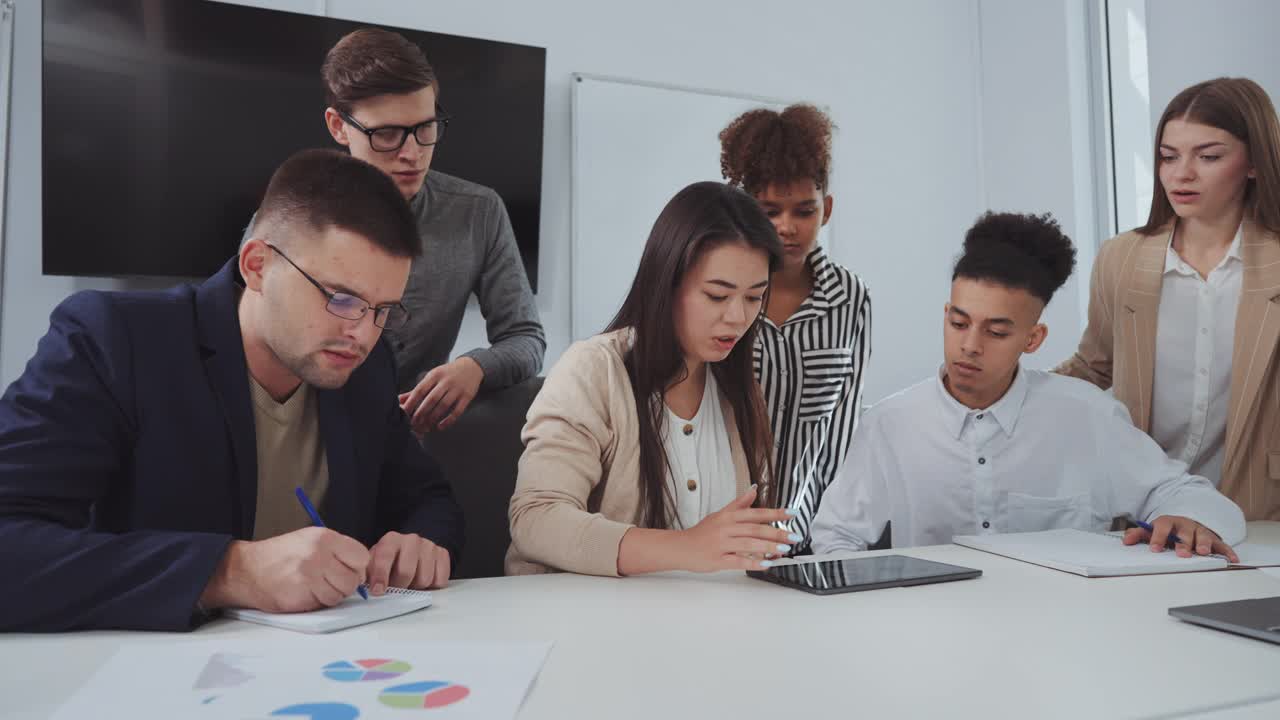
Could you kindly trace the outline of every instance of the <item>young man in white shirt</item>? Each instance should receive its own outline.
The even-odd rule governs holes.
[[[1153,532],[1134,528],[1123,537],[1126,544],[1147,542],[1156,553],[1174,536],[1177,555],[1220,553],[1235,560],[1230,545],[1244,539],[1245,527],[1242,511],[1201,476],[1189,475],[1185,464],[1168,458],[1151,438],[1134,427],[1124,406],[1091,384],[1076,379],[1019,367],[1020,356],[1037,351],[1049,332],[1039,317],[1054,293],[1070,277],[1076,257],[1073,245],[1049,216],[986,213],[966,235],[963,252],[954,269],[950,300],[944,308],[944,363],[937,376],[881,401],[864,415],[841,473],[825,495],[812,529],[815,553],[865,549],[878,540],[889,522],[894,547],[949,543],[954,535],[1035,531],[1059,528],[1106,530],[1114,517],[1123,515],[1152,524]]]

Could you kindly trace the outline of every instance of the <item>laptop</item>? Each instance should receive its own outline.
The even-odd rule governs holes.
[[[1274,643],[1280,644],[1280,596],[1170,608],[1168,614],[1183,621]]]

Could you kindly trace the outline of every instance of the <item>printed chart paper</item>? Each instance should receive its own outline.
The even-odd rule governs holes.
[[[299,643],[203,641],[121,648],[58,712],[54,719],[168,717],[249,720],[287,719],[332,720],[514,718],[549,653],[551,643],[427,643],[397,644],[374,641],[350,641],[333,638]]]

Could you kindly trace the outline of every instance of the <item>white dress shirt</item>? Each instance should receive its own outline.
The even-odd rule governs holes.
[[[1241,235],[1239,231],[1221,262],[1204,279],[1174,251],[1172,233],[1167,251],[1158,312],[1152,400],[1151,435],[1170,457],[1188,464],[1191,472],[1205,477],[1216,486],[1220,486],[1225,447],[1236,315],[1241,293],[1243,262],[1240,249]]]
[[[1189,517],[1214,530],[1228,543],[1240,542],[1246,533],[1242,511],[1203,478],[1187,474],[1185,464],[1168,458],[1150,437],[1133,426],[1123,405],[1090,383],[1070,377],[1020,368],[1008,392],[988,409],[972,410],[957,402],[945,388],[940,375],[883,400],[864,414],[846,462],[819,509],[813,529],[814,553],[864,549],[878,540],[890,520],[893,548],[950,543],[954,535],[1036,531],[1060,528],[1107,530],[1113,517],[1125,514],[1142,521],[1169,514]]]
[[[736,497],[736,474],[730,442],[714,375],[708,368],[703,397],[693,418],[685,420],[664,405],[667,421],[662,429],[663,442],[669,469],[669,488],[675,501],[676,521],[672,526],[678,529],[691,528],[708,515],[721,509]]]

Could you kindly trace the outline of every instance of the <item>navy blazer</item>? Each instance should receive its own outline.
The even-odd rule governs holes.
[[[246,363],[237,311],[240,280],[235,258],[208,281],[158,292],[80,292],[61,303],[22,376],[0,398],[0,579],[0,631],[53,631],[96,628],[187,630],[199,623],[195,605],[232,539],[250,539],[254,529],[257,475],[256,443]],[[369,546],[390,530],[419,534],[452,552],[455,568],[463,540],[462,514],[441,471],[415,440],[399,407],[393,356],[380,341],[342,389],[316,391],[320,430],[327,454],[329,485],[320,511],[328,526]]]

